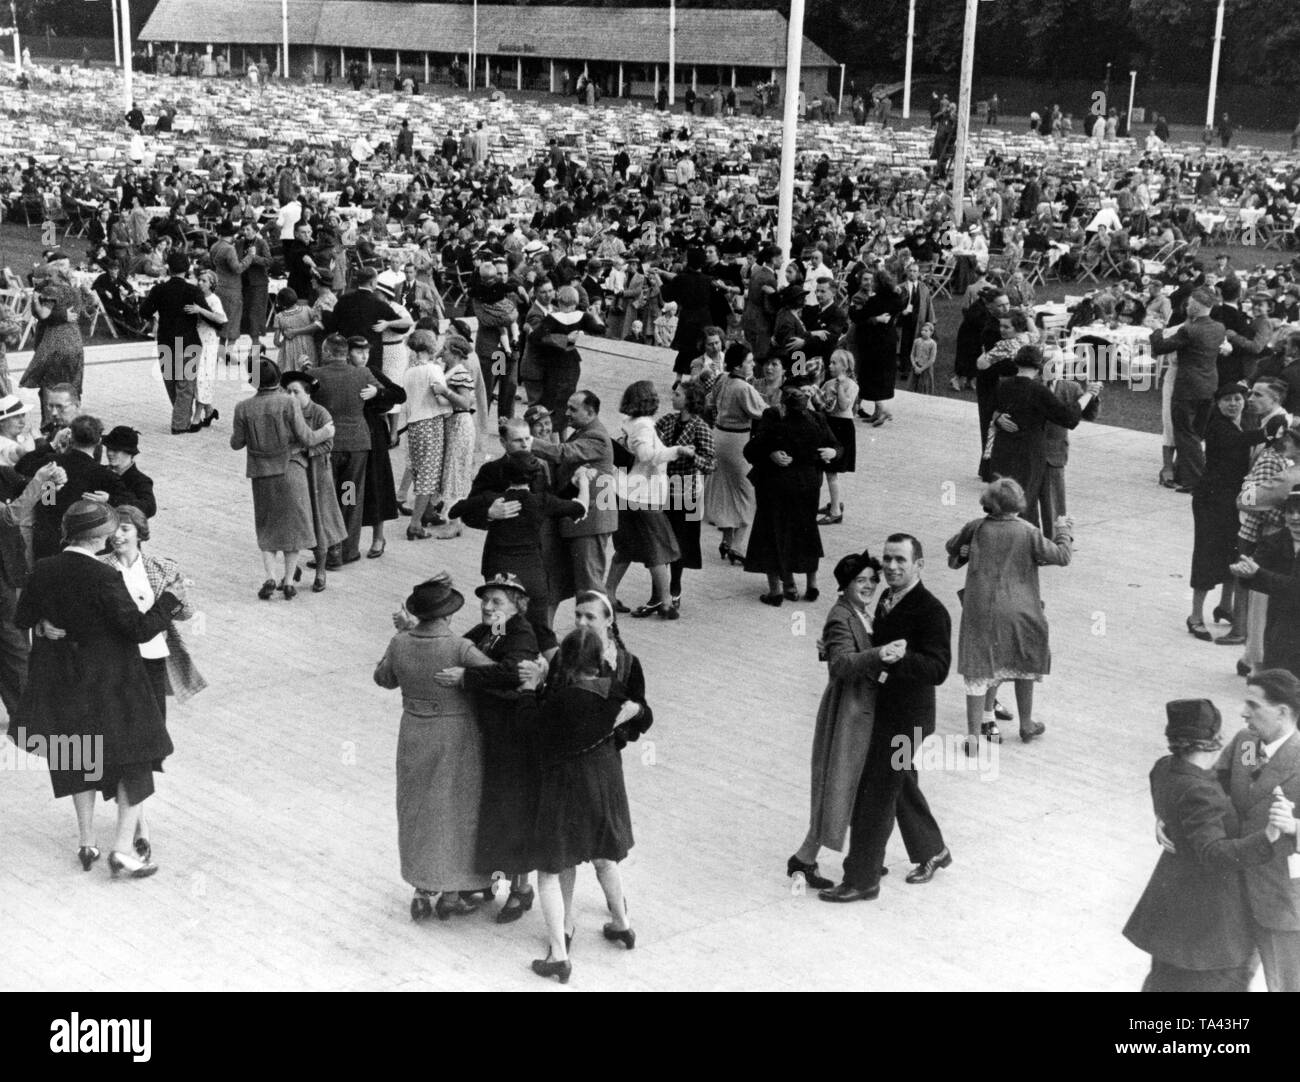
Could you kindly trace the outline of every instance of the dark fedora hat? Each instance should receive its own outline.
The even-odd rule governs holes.
[[[1217,740],[1222,724],[1221,713],[1212,701],[1203,698],[1174,700],[1166,703],[1167,726],[1164,732],[1169,743],[1209,743]]]
[[[139,432],[127,426],[116,426],[103,437],[102,446],[107,450],[121,451],[135,456],[139,454]]]
[[[529,596],[526,588],[514,574],[508,573],[498,573],[486,581],[474,591],[477,597],[482,598],[487,591],[495,589],[514,592],[525,597]]]
[[[449,616],[459,610],[464,604],[464,596],[453,587],[451,577],[444,572],[415,586],[406,600],[404,607],[409,614],[420,620],[426,620]]]
[[[309,394],[314,394],[319,387],[319,382],[308,373],[300,371],[290,371],[282,374],[280,378],[280,385],[286,389],[296,383],[301,383],[306,387]]]

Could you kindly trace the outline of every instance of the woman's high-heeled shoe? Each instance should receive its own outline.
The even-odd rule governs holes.
[[[724,560],[728,559],[731,551],[728,542],[723,541],[718,548],[720,558]]]
[[[432,536],[432,531],[423,527],[413,527],[406,530],[406,539],[409,541],[427,539]]]
[[[435,913],[439,920],[447,921],[453,916],[463,916],[471,914],[477,911],[479,905],[468,901],[459,895],[444,893],[439,897],[435,906]]]
[[[159,870],[159,866],[148,861],[139,860],[135,857],[115,851],[110,851],[108,861],[109,867],[114,878],[124,873],[128,878],[146,878],[153,875]]]
[[[763,603],[773,607],[780,607],[784,601],[783,594],[761,594],[759,600]]]
[[[268,600],[275,594],[277,587],[277,583],[272,579],[267,579],[259,589],[257,597],[262,600]]]
[[[782,595],[785,600],[794,601],[799,601],[799,594],[796,588],[792,586],[784,586],[782,590]]]
[[[327,573],[323,570],[317,572],[311,590],[316,593],[323,592],[327,587]]]
[[[83,846],[78,849],[78,857],[82,865],[84,871],[89,871],[95,862],[99,860],[101,856],[101,851],[96,846]]]
[[[572,971],[571,962],[567,960],[561,961],[554,961],[550,952],[548,952],[547,958],[542,960],[535,960],[530,964],[534,973],[544,978],[557,977],[560,984],[568,984]]]
[[[814,602],[818,600],[820,596],[820,589],[817,587],[810,587],[805,590],[804,599],[807,602]]]
[[[213,422],[219,419],[219,412],[215,407],[211,412],[206,415],[200,423],[203,428],[210,427]]]
[[[1028,743],[1041,736],[1045,733],[1045,725],[1040,722],[1033,722],[1030,728],[1020,730],[1020,738],[1023,743]]]
[[[410,904],[410,914],[412,921],[419,922],[431,918],[434,912],[431,900],[433,892],[417,888]]]
[[[297,589],[292,583],[282,583],[280,589],[286,601],[292,600],[297,595]]]
[[[728,549],[727,558],[731,565],[743,564],[745,560],[745,553],[738,553],[731,549]]]
[[[1215,606],[1212,613],[1212,619],[1217,623],[1232,623],[1232,614],[1220,606]]]
[[[376,559],[382,557],[386,550],[386,539],[381,539],[373,542],[367,554],[367,559]]]
[[[525,912],[531,910],[535,899],[535,891],[530,888],[527,892],[511,888],[507,900],[495,919],[497,924],[506,924],[519,920]]]
[[[1189,633],[1195,638],[1202,641],[1212,641],[1213,637],[1205,626],[1203,622],[1194,620],[1191,616],[1186,619],[1186,626]]]
[[[822,526],[833,525],[842,524],[844,516],[842,512],[836,515],[830,515],[829,512],[823,512],[817,520],[817,524]]]
[[[636,935],[633,929],[629,928],[622,930],[616,930],[612,922],[604,925],[602,930],[605,939],[612,942],[622,942],[628,950],[634,949],[636,941]]]
[[[803,876],[807,887],[817,890],[829,889],[835,886],[833,881],[820,875],[817,862],[808,863],[800,861],[796,854],[789,858],[787,864],[787,876],[792,877],[800,872]]]

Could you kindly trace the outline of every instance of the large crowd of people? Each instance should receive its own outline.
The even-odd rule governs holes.
[[[111,769],[94,787],[59,771],[54,793],[75,796],[83,867],[95,863],[94,792],[119,800],[112,870],[142,877],[157,871],[140,807],[166,754],[166,697],[203,686],[173,625],[191,612],[176,564],[140,553],[155,505],[135,434],[83,413],[83,314],[155,341],[173,435],[202,439],[220,421],[213,384],[229,373],[254,384],[230,417],[229,448],[244,451],[265,601],[295,599],[306,567],[316,594],[351,563],[385,556],[387,524],[406,518],[405,539],[481,546],[480,621],[463,635],[451,625],[466,596],[443,574],[412,588],[374,681],[403,695],[397,754],[398,842],[414,920],[466,915],[490,900],[496,872],[510,885],[498,922],[517,921],[539,900],[549,949],[533,971],[569,980],[575,867],[592,862],[610,911],[604,939],[635,947],[619,866],[634,842],[619,752],[651,726],[644,672],[623,643],[619,619],[672,623],[691,611],[683,572],[702,568],[705,524],[718,529],[718,557],[761,579],[753,599],[769,606],[819,601],[827,531],[842,524],[860,425],[910,427],[894,396],[900,379],[925,393],[939,377],[978,402],[969,452],[984,485],[982,517],[960,527],[945,547],[950,566],[967,568],[955,663],[967,700],[965,753],[978,761],[1015,717],[1022,742],[1042,739],[1033,692],[1052,667],[1037,569],[1070,564],[1073,540],[1065,486],[1070,430],[1098,415],[1107,378],[1095,356],[1123,348],[1129,376],[1149,369],[1163,385],[1165,455],[1158,483],[1191,496],[1196,538],[1188,632],[1205,641],[1204,597],[1223,587],[1213,618],[1227,622],[1270,755],[1300,706],[1300,267],[1289,258],[1300,207],[1300,164],[1289,158],[1173,147],[1164,140],[1070,139],[1061,125],[989,144],[964,206],[953,208],[941,108],[932,156],[913,162],[802,147],[790,256],[775,246],[771,129],[755,118],[729,117],[724,139],[685,116],[657,117],[655,140],[581,149],[552,134],[517,153],[507,105],[443,134],[412,108],[382,137],[258,154],[195,137],[198,156],[137,154],[145,125],[126,117],[131,143],[121,163],[32,157],[0,178],[10,216],[50,217],[86,233],[84,264],[53,246],[25,284],[31,307],[4,314],[9,342],[34,323],[36,350],[17,388],[0,371],[0,474],[10,500],[0,517],[0,685],[14,732],[100,734],[112,750]],[[915,746],[900,767],[894,738],[935,731],[935,692],[952,667],[951,614],[922,584],[923,542],[904,531],[834,566],[837,594],[821,640],[829,683],[816,724],[809,833],[786,867],[835,903],[876,898],[886,844],[897,821],[920,885],[954,859],[918,784]],[[1208,846],[1240,864],[1285,863],[1286,800],[1272,797],[1249,847],[1199,833],[1168,800],[1169,774],[1195,776],[1216,808],[1228,799],[1205,772],[1218,728],[1208,709],[1171,706],[1171,750],[1152,783],[1173,861]],[[591,336],[671,351],[672,384],[630,379],[618,402],[602,402],[582,374]],[[1300,894],[1284,883],[1282,914],[1256,915],[1270,988],[1300,985]],[[1235,268],[1212,244],[1234,229],[1280,252],[1272,267]],[[1154,987],[1205,968],[1130,927],[1129,937],[1157,958]],[[1034,302],[1052,277],[1096,286],[1068,307]],[[1164,884],[1161,902],[1144,897],[1142,926],[1172,927],[1178,891]],[[652,593],[639,605],[619,597],[632,564],[647,568]],[[851,835],[841,884],[819,874],[819,851],[842,849]],[[38,395],[41,437],[24,432],[22,388]],[[938,305],[961,312],[955,338],[936,335]],[[1200,881],[1200,891],[1252,891],[1246,880]],[[99,674],[112,672],[113,709],[101,710]],[[496,435],[502,453],[479,464],[475,448]],[[1210,960],[1220,970],[1249,964],[1227,949]],[[557,606],[571,598],[574,626],[556,627]],[[996,695],[1013,683],[1015,715]]]

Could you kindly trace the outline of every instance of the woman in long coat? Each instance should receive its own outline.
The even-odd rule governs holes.
[[[396,771],[398,838],[403,879],[415,889],[410,908],[412,920],[424,920],[435,913],[440,920],[473,912],[478,906],[466,896],[485,891],[491,878],[477,869],[477,813],[482,793],[483,769],[481,739],[471,701],[465,690],[438,682],[437,675],[446,668],[490,666],[491,660],[449,627],[449,617],[463,606],[464,599],[444,573],[416,586],[394,622],[400,627],[374,671],[374,680],[380,687],[402,690],[403,710],[398,738]]]
[[[1069,520],[1056,523],[1055,540],[1048,540],[1039,529],[1020,517],[1025,508],[1024,492],[1015,481],[1004,477],[987,484],[980,499],[986,517],[971,521],[946,543],[950,568],[968,567],[963,593],[957,668],[965,680],[968,725],[967,754],[978,755],[980,737],[1001,743],[994,716],[996,691],[1001,681],[1014,680],[1022,741],[1026,743],[1043,734],[1045,726],[1032,720],[1034,683],[1051,671],[1048,626],[1039,588],[1038,567],[1045,565],[1068,566],[1073,555]]]
[[[224,221],[217,226],[218,239],[212,246],[209,252],[211,266],[216,276],[215,292],[219,298],[227,319],[221,330],[221,338],[227,352],[240,337],[243,318],[243,274],[253,262],[256,252],[251,250],[241,259],[232,240],[238,229],[232,222]]]
[[[818,525],[818,504],[824,467],[839,454],[840,448],[821,415],[809,409],[814,387],[793,385],[785,389],[781,406],[765,411],[743,453],[754,468],[751,475],[756,495],[756,512],[744,563],[745,571],[767,575],[769,591],[759,597],[764,603],[778,607],[785,600],[800,600],[793,576],[802,572],[806,577],[804,600],[813,601],[818,598],[817,569],[823,553]]]
[[[233,450],[247,449],[246,475],[251,479],[255,525],[266,578],[258,592],[259,599],[269,600],[279,588],[288,601],[297,594],[294,583],[300,550],[314,548],[317,534],[313,523],[306,450],[335,436],[332,422],[314,431],[306,424],[300,404],[280,386],[280,371],[274,363],[263,357],[258,366],[257,394],[236,403],[230,443]],[[283,558],[283,576],[277,587],[275,565],[278,556]]]
[[[899,335],[898,320],[905,306],[905,296],[890,273],[881,269],[875,274],[871,296],[857,295],[848,313],[854,326],[853,343],[855,366],[861,399],[873,403],[873,412],[868,418],[873,425],[880,426],[892,416],[885,403],[894,397],[894,385],[898,367]]]
[[[372,529],[372,541],[367,556],[372,559],[380,558],[386,549],[385,522],[397,519],[399,513],[391,455],[390,413],[406,402],[406,389],[392,381],[377,367],[371,371],[380,385],[378,391],[365,402],[364,413],[371,440],[371,447],[367,462],[362,523]],[[349,363],[361,367],[368,365],[369,347],[364,338],[349,341]]]
[[[1242,838],[1237,811],[1214,771],[1222,748],[1220,711],[1209,700],[1188,699],[1166,703],[1166,736],[1171,754],[1157,761],[1149,776],[1154,811],[1175,851],[1163,851],[1139,902],[1122,931],[1126,939],[1152,956],[1151,969],[1141,988],[1145,992],[1247,992],[1253,974],[1255,949],[1250,913],[1241,873],[1243,868],[1270,862],[1279,832],[1273,824]],[[1287,819],[1292,813],[1288,805],[1275,805]]]
[[[87,302],[82,292],[72,283],[64,269],[66,255],[55,259],[56,266],[47,278],[39,284],[31,311],[38,318],[37,337],[33,355],[20,381],[20,387],[39,389],[43,424],[50,419],[46,398],[48,388],[61,383],[71,384],[81,397],[84,371],[84,346],[78,320]]]
[[[873,645],[870,604],[880,582],[880,562],[865,552],[844,557],[833,570],[841,595],[828,614],[818,650],[828,666],[828,682],[818,710],[812,750],[811,775],[811,807],[809,829],[802,844],[787,864],[787,876],[802,873],[809,888],[826,890],[835,884],[819,874],[816,859],[822,847],[842,852],[872,735],[877,677],[883,669],[878,649]]]
[[[438,674],[439,684],[460,686],[472,696],[482,739],[483,777],[476,855],[477,869],[486,874],[501,872],[511,879],[509,895],[495,922],[505,924],[519,919],[534,903],[535,895],[530,885],[532,832],[535,824],[540,765],[536,731],[518,711],[521,662],[536,662],[543,650],[552,650],[556,645],[554,635],[546,631],[544,642],[526,616],[531,600],[518,577],[500,573],[474,591],[481,602],[482,622],[464,636],[494,664],[475,668],[451,667]]]
[[[1205,442],[1205,471],[1192,494],[1194,536],[1190,583],[1192,590],[1192,611],[1187,620],[1188,633],[1206,642],[1213,638],[1204,623],[1204,604],[1209,591],[1221,584],[1220,602],[1213,610],[1214,621],[1233,619],[1235,580],[1228,568],[1237,557],[1237,541],[1240,523],[1236,500],[1250,466],[1251,449],[1267,438],[1264,429],[1242,430],[1241,419],[1249,389],[1245,384],[1233,382],[1220,386],[1215,395],[1215,406],[1206,429]]]
[[[96,558],[105,540],[118,529],[118,513],[106,504],[82,500],[73,503],[62,519],[66,548],[37,563],[19,600],[13,622],[18,628],[38,630],[30,656],[26,683],[9,734],[28,751],[32,737],[45,742],[48,755],[60,749],[49,765],[54,797],[73,796],[80,834],[79,860],[87,871],[100,856],[94,833],[95,793],[118,801],[116,840],[109,855],[110,870],[141,878],[157,872],[157,865],[136,855],[135,843],[141,803],[154,792],[153,776],[173,749],[139,645],[164,632],[184,606],[184,588],[178,573],[162,582],[158,600],[142,613],[119,572]],[[67,760],[69,749],[82,753]]]
[[[332,439],[322,441],[307,449],[308,488],[314,534],[315,577],[312,592],[323,592],[327,586],[326,556],[330,547],[342,542],[347,535],[330,464]],[[283,373],[280,383],[300,405],[307,427],[314,432],[332,423],[332,417],[325,408],[311,398],[320,385],[308,372],[291,371]],[[300,568],[295,571],[294,583],[300,579]]]

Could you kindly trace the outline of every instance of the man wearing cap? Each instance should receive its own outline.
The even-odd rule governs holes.
[[[321,362],[312,374],[319,384],[313,399],[328,411],[336,428],[329,460],[339,504],[347,531],[346,539],[329,550],[326,567],[331,570],[360,560],[359,547],[363,516],[368,460],[371,448],[370,431],[364,411],[365,402],[379,393],[380,385],[370,368],[348,364],[348,341],[336,333],[327,337],[322,344]]]
[[[1174,450],[1174,480],[1179,491],[1190,492],[1204,473],[1204,456],[1202,441],[1209,416],[1215,390],[1219,386],[1218,363],[1220,347],[1227,341],[1224,325],[1210,318],[1215,298],[1206,289],[1197,289],[1188,300],[1188,321],[1176,327],[1153,331],[1150,342],[1151,353],[1156,356],[1177,352],[1177,370],[1170,398],[1170,411]]]
[[[85,497],[113,505],[135,502],[117,473],[100,461],[103,456],[101,445],[104,431],[101,420],[81,413],[70,423],[67,449],[56,454],[51,460],[64,470],[66,478],[54,501],[43,501],[37,506],[33,523],[33,544],[35,557],[39,559],[58,550],[59,531],[62,514],[75,502]],[[33,456],[26,456],[19,465],[26,465],[30,460],[35,467],[40,465]]]
[[[172,405],[171,434],[182,434],[199,431],[201,426],[192,422],[198,367],[202,349],[195,310],[209,310],[202,291],[185,277],[189,269],[189,257],[179,252],[168,256],[169,278],[151,289],[141,306],[141,317],[147,320],[157,316],[156,341],[164,385]]]
[[[404,317],[386,300],[375,293],[377,274],[372,268],[366,267],[358,271],[355,290],[342,294],[332,312],[325,313],[323,319],[325,331],[330,334],[339,334],[346,338],[360,335],[365,337],[370,345],[369,367],[382,371],[384,331],[404,331],[413,327],[413,320]]]
[[[153,480],[138,469],[134,461],[139,454],[139,432],[127,426],[117,426],[104,436],[102,443],[108,466],[119,478],[129,497],[127,501],[140,509],[147,518],[152,518],[157,511]]]

